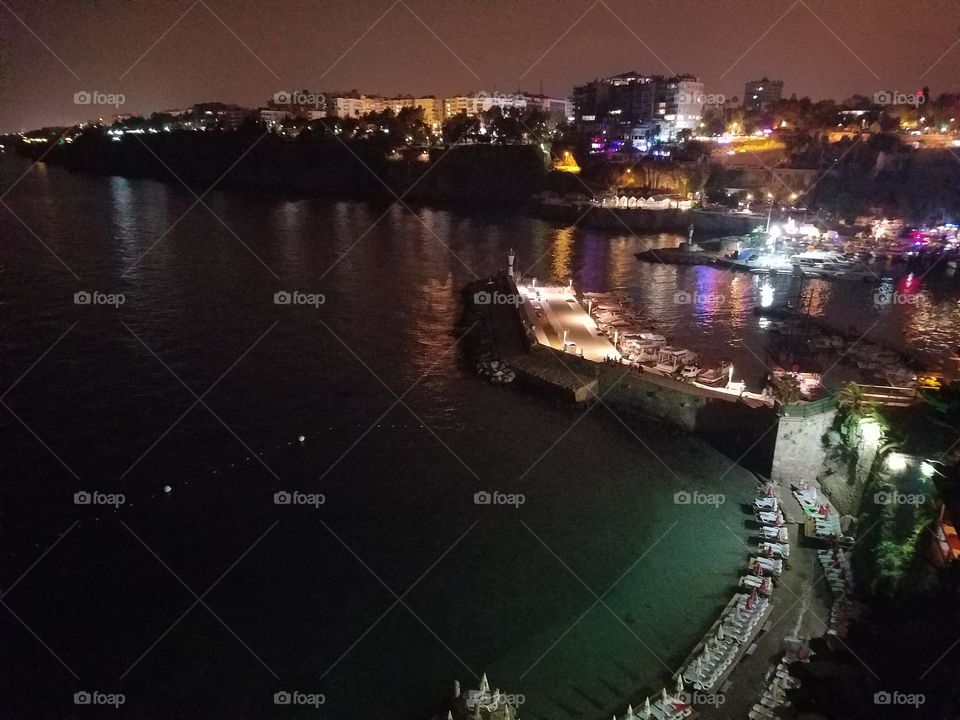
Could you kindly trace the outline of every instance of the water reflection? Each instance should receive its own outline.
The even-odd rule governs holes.
[[[575,229],[572,227],[558,229],[553,235],[553,247],[551,269],[551,279],[555,282],[562,283],[573,277],[572,263]],[[588,248],[589,251],[596,248]]]

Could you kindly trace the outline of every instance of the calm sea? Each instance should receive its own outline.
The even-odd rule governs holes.
[[[424,718],[436,711],[455,678],[470,689],[484,671],[503,692],[525,695],[524,717],[553,720],[608,717],[662,684],[728,598],[749,546],[743,508],[755,485],[751,476],[705,444],[655,424],[627,427],[598,405],[585,414],[512,389],[487,386],[461,367],[453,333],[460,287],[503,266],[510,247],[542,278],[573,279],[585,290],[627,287],[655,326],[708,353],[733,357],[749,383],[761,374],[764,332],[751,310],[759,295],[758,279],[706,269],[642,266],[632,254],[676,237],[613,237],[552,226],[520,215],[475,215],[321,200],[281,200],[213,191],[200,202],[181,187],[148,181],[78,175],[0,155],[0,192],[10,189],[0,210],[3,483],[0,487],[0,638],[5,648],[0,693],[3,717],[247,717]],[[955,283],[942,276],[923,280],[927,305],[895,309],[890,332],[948,349],[958,330],[939,326],[955,309]],[[873,320],[871,286],[818,289],[821,310],[848,324]],[[274,694],[281,691],[324,695],[321,708],[275,706]],[[76,706],[74,692],[124,694],[121,708]],[[722,493],[720,506],[677,503],[677,492]],[[723,295],[719,303],[676,303],[677,292]],[[512,496],[513,504],[475,504],[482,492]],[[291,304],[276,304],[276,293],[290,293]],[[788,279],[775,292],[793,293]]]

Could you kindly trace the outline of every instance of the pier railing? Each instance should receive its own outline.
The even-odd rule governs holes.
[[[809,402],[794,403],[782,405],[781,410],[782,415],[788,417],[806,417],[819,414],[836,409],[839,399],[837,395],[831,395],[815,401]]]

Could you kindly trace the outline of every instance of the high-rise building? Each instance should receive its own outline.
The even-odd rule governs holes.
[[[656,113],[654,119],[661,123],[661,136],[670,139],[676,138],[681,132],[694,130],[698,125],[702,117],[705,97],[703,84],[693,75],[683,75],[656,81]]]
[[[745,84],[744,99],[744,107],[749,110],[763,110],[778,102],[781,98],[783,87],[783,80],[772,80],[764,77],[760,80],[750,81]]]
[[[681,75],[669,78],[629,72],[590,82],[574,88],[573,115],[578,130],[583,133],[604,137],[608,140],[621,140],[635,143],[639,133],[648,138],[651,122],[658,125],[660,139],[674,139],[682,131],[696,129],[702,115],[704,101],[703,86],[694,75]]]

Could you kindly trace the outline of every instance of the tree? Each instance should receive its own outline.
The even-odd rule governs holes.
[[[770,385],[774,398],[783,405],[797,403],[802,399],[799,380],[793,375],[786,374],[779,377],[773,376],[770,379]]]
[[[474,135],[479,125],[479,119],[469,117],[463,110],[461,112],[443,121],[442,134],[445,141],[450,145],[465,142]]]

